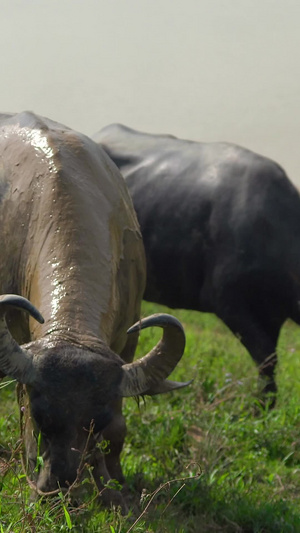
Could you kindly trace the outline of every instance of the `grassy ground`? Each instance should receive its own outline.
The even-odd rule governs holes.
[[[282,331],[279,348],[278,386],[279,390],[277,405],[273,411],[262,411],[257,400],[257,373],[251,358],[233,335],[213,316],[190,312],[181,311],[175,313],[185,326],[187,341],[185,356],[171,378],[178,380],[195,379],[186,389],[137,403],[131,399],[126,400],[125,409],[128,427],[128,435],[123,455],[123,466],[135,510],[124,518],[117,512],[102,511],[91,499],[75,510],[62,498],[55,502],[30,504],[27,485],[21,470],[17,451],[19,434],[18,413],[13,384],[1,390],[0,421],[0,445],[15,451],[12,460],[3,454],[0,470],[2,474],[0,498],[0,533],[9,533],[63,531],[117,533],[200,533],[204,532],[245,533],[300,533],[300,331],[293,323],[286,324]],[[145,353],[159,337],[159,332],[146,330],[142,333],[139,349],[140,354]],[[144,303],[143,315],[158,311],[158,306]]]

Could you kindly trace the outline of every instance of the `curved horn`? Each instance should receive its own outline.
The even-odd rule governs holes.
[[[121,396],[136,396],[140,394],[155,394],[183,386],[189,383],[178,383],[177,386],[172,381],[168,387],[165,380],[174,369],[181,358],[183,354],[185,346],[185,336],[183,328],[181,324],[176,318],[171,315],[165,314],[155,314],[140,321],[135,324],[129,329],[127,333],[132,333],[148,327],[157,326],[162,327],[164,331],[162,339],[159,342],[149,353],[140,359],[130,364],[126,364],[122,366],[123,374],[120,390]]]
[[[32,382],[34,374],[34,369],[32,361],[32,354],[27,350],[22,349],[19,345],[13,338],[9,332],[5,318],[5,313],[8,306],[13,307],[27,311],[32,316],[40,323],[45,322],[42,316],[39,312],[27,299],[17,295],[12,294],[0,295],[0,369],[4,374],[12,377],[21,383],[28,384]]]

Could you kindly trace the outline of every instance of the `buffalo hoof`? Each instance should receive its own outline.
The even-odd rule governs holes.
[[[99,495],[99,503],[104,506],[110,508],[120,509],[123,516],[124,515],[128,514],[129,510],[124,498],[120,491],[113,489],[108,488],[104,488]]]
[[[277,394],[277,387],[274,379],[264,376],[260,376],[259,383],[258,388],[259,386],[259,398],[258,400],[261,408],[265,410],[269,410],[274,408],[276,404]]]

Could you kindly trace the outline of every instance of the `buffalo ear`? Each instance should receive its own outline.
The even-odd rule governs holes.
[[[163,394],[175,390],[183,388],[189,385],[194,381],[190,380],[186,382],[178,382],[169,380],[165,380],[159,383],[155,384],[153,384],[146,392],[145,390],[144,395],[152,396],[160,394]]]

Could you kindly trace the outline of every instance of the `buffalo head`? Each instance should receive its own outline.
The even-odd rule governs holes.
[[[162,339],[151,352],[135,362],[127,364],[107,346],[99,340],[93,349],[63,341],[50,342],[46,337],[20,347],[8,330],[5,318],[5,310],[10,306],[21,308],[42,323],[43,318],[34,306],[26,299],[16,295],[5,295],[0,297],[0,371],[16,379],[20,384],[19,398],[23,420],[24,436],[28,465],[31,472],[36,471],[36,483],[35,488],[38,493],[48,493],[71,485],[78,478],[82,461],[86,459],[93,468],[94,477],[100,487],[100,476],[108,481],[109,477],[97,443],[101,441],[103,431],[109,424],[113,416],[113,404],[122,397],[163,392],[186,385],[186,383],[177,383],[165,381],[182,356],[185,344],[184,332],[180,323],[170,315],[154,315],[141,321],[130,328],[129,333],[150,326],[161,326],[164,330]],[[41,458],[39,469],[36,468],[38,454]]]

